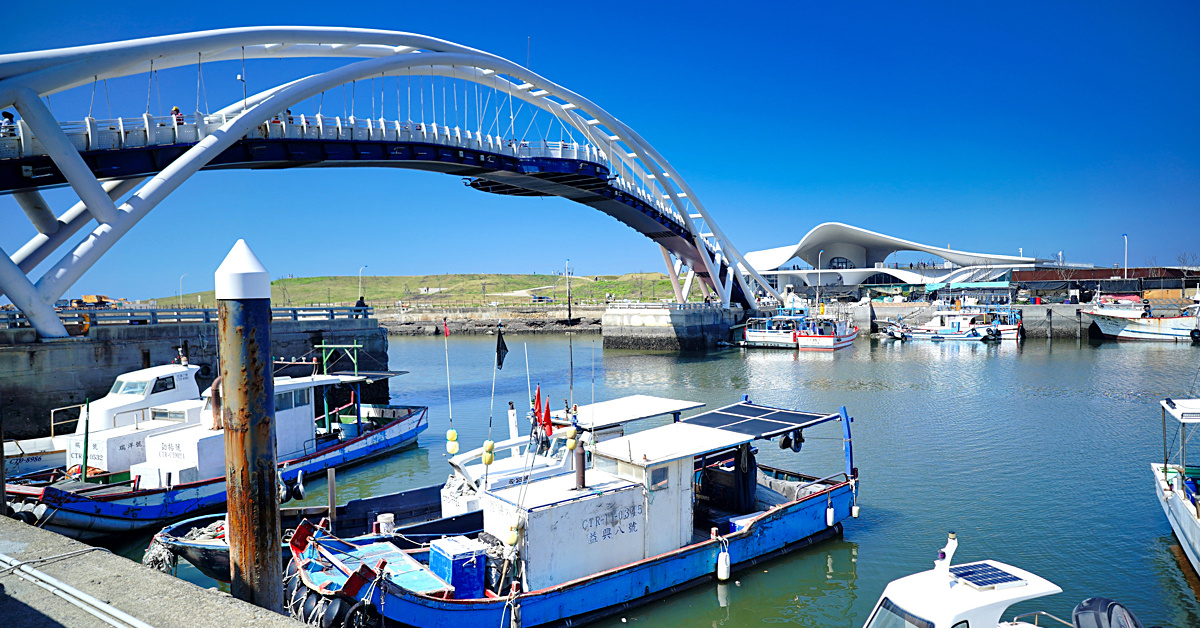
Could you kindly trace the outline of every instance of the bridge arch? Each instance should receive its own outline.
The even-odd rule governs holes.
[[[0,255],[0,288],[23,310],[42,336],[66,335],[50,306],[135,224],[187,179],[272,117],[321,92],[357,80],[381,76],[426,75],[451,76],[491,86],[551,114],[581,133],[615,172],[629,194],[678,225],[674,238],[658,239],[679,301],[685,300],[678,273],[685,268],[709,285],[727,306],[732,300],[752,305],[751,289],[737,269],[741,265],[765,289],[773,292],[722,233],[687,183],[662,155],[632,129],[588,99],[503,58],[438,39],[413,34],[371,30],[273,27],[221,30],[39,52],[0,55],[0,109],[14,104],[59,171],[82,201],[48,227],[48,210],[36,191],[18,191],[18,200],[41,233],[14,256]],[[220,111],[226,121],[153,175],[118,208],[113,200],[129,190],[128,182],[98,181],[38,97],[92,81],[192,63],[239,58],[243,51],[247,57],[341,57],[362,59],[337,68],[274,87]],[[93,217],[100,223],[34,284],[25,275]]]

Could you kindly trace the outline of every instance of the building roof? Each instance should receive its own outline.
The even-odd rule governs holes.
[[[819,225],[811,230],[795,246],[787,246],[747,253],[745,260],[758,271],[775,270],[797,256],[814,267],[818,266],[820,251],[836,243],[848,243],[863,247],[869,260],[882,260],[895,251],[918,251],[935,255],[960,266],[1030,264],[1038,262],[1038,258],[968,252],[927,245],[882,234],[842,223],[830,222]]]

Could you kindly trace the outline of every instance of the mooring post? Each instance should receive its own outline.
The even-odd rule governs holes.
[[[329,530],[329,534],[336,534],[336,524],[337,520],[336,505],[336,469],[330,466],[327,470],[328,506]]]
[[[227,525],[231,567],[231,590],[234,597],[283,614],[282,559],[280,541],[279,501],[275,446],[274,399],[270,331],[271,318],[269,273],[243,240],[239,239],[215,273],[223,407],[228,505]]]
[[[1047,335],[1048,340],[1053,338],[1053,324],[1052,320],[1053,310],[1048,308],[1046,311],[1047,326],[1048,330]]]
[[[4,442],[3,415],[0,413],[0,516],[6,516],[8,512],[7,508],[6,485]]]

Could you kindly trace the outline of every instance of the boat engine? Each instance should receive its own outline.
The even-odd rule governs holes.
[[[1075,628],[1143,628],[1142,624],[1133,615],[1128,609],[1111,599],[1100,597],[1087,598],[1076,606],[1072,613],[1072,620]]]

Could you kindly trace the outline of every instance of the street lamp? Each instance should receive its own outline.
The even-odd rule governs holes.
[[[821,273],[821,258],[823,254],[823,249],[819,251],[817,270],[818,270],[818,284],[816,294],[816,299],[819,305],[820,301]]]
[[[358,294],[360,298],[364,296],[362,290],[362,276],[361,274],[363,269],[367,268],[367,265],[363,265],[358,272]]]
[[[182,279],[191,273],[185,273],[180,276],[179,281],[179,308],[182,309]]]
[[[1124,278],[1128,280],[1128,238],[1127,234],[1122,234],[1124,241]]]

